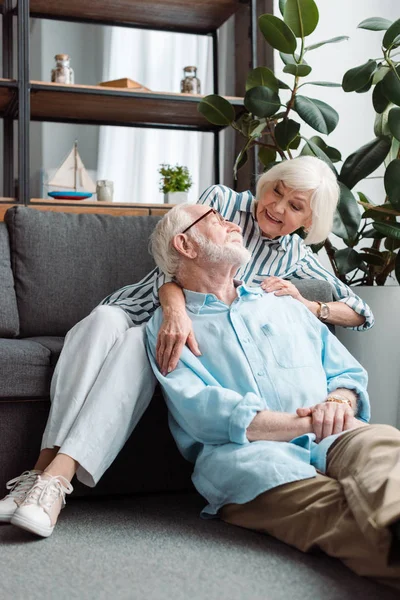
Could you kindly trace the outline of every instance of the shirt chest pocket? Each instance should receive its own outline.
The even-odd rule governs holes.
[[[286,369],[295,368],[315,367],[320,361],[319,355],[320,345],[316,335],[309,335],[302,326],[296,323],[292,323],[283,327],[279,327],[273,324],[266,324],[261,327],[262,331],[266,338],[275,359],[278,365]]]

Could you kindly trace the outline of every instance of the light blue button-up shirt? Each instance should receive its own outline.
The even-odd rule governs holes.
[[[324,473],[327,451],[338,435],[331,436],[316,444],[314,434],[303,435],[288,442],[264,441],[249,442],[245,432],[258,411],[267,410],[294,413],[297,408],[311,406],[325,400],[328,393],[340,387],[356,390],[359,396],[358,418],[368,422],[370,415],[366,372],[337,339],[304,305],[288,296],[280,297],[241,284],[237,289],[237,297],[229,307],[212,294],[203,294],[185,290],[186,305],[202,355],[197,357],[185,346],[177,368],[165,377],[159,372],[155,359],[157,335],[162,321],[162,308],[158,309],[147,325],[148,354],[154,371],[164,390],[169,411],[170,428],[179,449],[185,458],[195,464],[192,478],[197,490],[210,502],[201,515],[213,517],[224,504],[248,502],[263,492],[286,483],[314,477],[317,469]]]

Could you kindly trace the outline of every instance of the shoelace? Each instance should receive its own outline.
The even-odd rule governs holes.
[[[67,479],[61,476],[53,476],[49,478],[43,478],[38,475],[38,478],[25,500],[25,504],[43,504],[48,509],[50,509],[56,500],[61,497],[63,507],[65,504],[65,495],[69,494],[73,491],[73,487]]]
[[[17,500],[21,500],[33,485],[36,479],[42,472],[38,470],[32,470],[30,471],[26,471],[19,476],[13,479],[9,480],[6,484],[6,489],[11,491],[8,496],[13,498]]]

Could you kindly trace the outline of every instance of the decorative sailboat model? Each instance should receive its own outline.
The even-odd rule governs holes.
[[[63,189],[60,191],[47,192],[49,196],[56,199],[83,200],[92,196],[96,191],[96,186],[88,173],[79,154],[77,147],[77,141],[75,141],[72,149],[52,178],[48,181],[47,185]]]

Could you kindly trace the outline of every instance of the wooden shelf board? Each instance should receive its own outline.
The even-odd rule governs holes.
[[[32,198],[30,201],[31,205],[40,203],[46,205],[66,205],[87,206],[115,208],[133,208],[156,209],[163,209],[167,210],[175,205],[170,204],[148,203],[128,203],[106,202],[98,201],[91,199],[81,201],[65,200],[57,200],[46,198]]]
[[[32,198],[29,207],[39,210],[44,211],[79,213],[106,214],[116,216],[144,216],[155,215],[159,216],[165,214],[173,205],[142,203],[128,203],[100,202],[91,200],[77,201],[60,200],[58,201],[52,199]]]
[[[0,116],[5,117],[8,109],[11,105],[16,93],[17,87],[15,80],[6,79],[0,78]]]
[[[48,0],[30,0],[30,11],[32,16],[37,16],[63,19],[136,25],[146,28],[164,29],[185,32],[210,33],[219,27],[243,5],[242,0],[115,0],[111,2],[107,0],[57,0],[57,2],[48,2]]]
[[[31,119],[36,120],[45,120],[65,122],[96,123],[130,125],[158,125],[196,128],[208,131],[212,131],[220,128],[212,125],[197,111],[198,103],[203,96],[154,92],[136,92],[129,89],[113,88],[106,88],[99,86],[89,86],[48,83],[31,81]],[[239,111],[242,107],[244,101],[240,98],[228,98]]]

